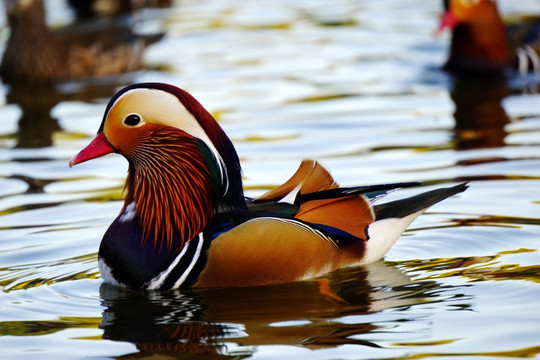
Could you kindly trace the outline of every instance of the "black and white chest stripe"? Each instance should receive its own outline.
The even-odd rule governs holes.
[[[168,268],[153,278],[145,287],[150,290],[162,290],[178,288],[182,286],[188,279],[191,280],[199,274],[197,273],[192,274],[196,268],[200,271],[200,265],[205,262],[205,256],[200,256],[204,254],[205,246],[205,241],[203,233],[201,232],[193,239],[185,244],[181,251]]]
[[[193,239],[185,244],[181,251],[167,268],[147,282],[141,288],[152,290],[165,290],[177,288],[191,284],[198,276],[206,262],[206,253],[210,240],[205,240],[203,233],[201,232]],[[100,257],[98,263],[100,272],[104,280],[113,284],[121,286],[126,286],[114,277],[110,268]]]

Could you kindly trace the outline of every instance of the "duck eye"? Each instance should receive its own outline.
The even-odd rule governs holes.
[[[134,126],[138,125],[141,121],[141,119],[139,115],[135,114],[129,114],[124,120],[124,124],[128,125],[129,126]]]

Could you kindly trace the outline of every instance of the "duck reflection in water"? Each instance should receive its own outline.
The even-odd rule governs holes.
[[[396,268],[381,261],[367,266],[337,271],[322,279],[271,286],[236,288],[216,288],[162,292],[148,292],[132,291],[105,283],[99,288],[104,310],[100,327],[104,332],[103,337],[110,340],[132,342],[141,353],[181,353],[193,355],[204,354],[222,358],[251,356],[259,345],[296,345],[305,346],[312,349],[350,344],[373,347],[379,347],[375,342],[359,339],[361,335],[376,331],[380,327],[365,320],[354,323],[340,321],[340,317],[375,313],[385,309],[404,307],[429,301],[433,298],[432,289],[441,290],[433,280],[414,284]]]
[[[451,29],[451,42],[448,53],[448,59],[442,68],[453,75],[453,84],[451,90],[451,97],[455,104],[455,147],[461,150],[483,148],[493,148],[505,146],[506,126],[510,121],[501,101],[507,96],[525,91],[536,91],[540,69],[540,18],[536,16],[517,17],[512,24],[506,24],[498,11],[497,2],[492,0],[443,0],[444,12],[441,17],[439,31],[446,28]],[[517,81],[522,89],[511,89]]]
[[[451,29],[452,36],[448,59],[444,67],[448,71],[465,74],[501,74],[516,71],[522,74],[540,71],[540,16],[515,16],[512,24],[506,24],[500,14],[495,0],[443,0],[444,13],[441,18],[439,30],[447,28]]]
[[[22,111],[16,141],[17,147],[40,147],[52,145],[52,134],[60,129],[58,122],[50,114],[52,108],[61,101],[68,100],[89,101],[98,97],[110,97],[119,85],[124,85],[132,80],[129,75],[143,68],[142,55],[147,46],[159,40],[164,34],[138,35],[132,29],[133,8],[125,7],[126,1],[118,2],[124,6],[113,7],[107,12],[88,16],[87,12],[82,12],[75,8],[76,15],[81,15],[69,25],[53,31],[45,23],[45,8],[43,0],[33,0],[21,1],[5,0],[5,9],[10,29],[10,33],[0,66],[0,76],[4,84],[9,86],[8,103],[20,105]],[[90,6],[98,0],[71,3]]]
[[[456,149],[461,150],[488,148],[496,148],[505,146],[505,138],[507,134],[506,125],[510,123],[510,119],[503,106],[502,100],[511,94],[506,79],[502,77],[477,77],[455,76],[450,94],[455,106],[454,116],[455,120],[455,137],[454,144]]]

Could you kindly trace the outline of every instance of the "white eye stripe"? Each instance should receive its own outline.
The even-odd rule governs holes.
[[[163,90],[144,88],[137,88],[128,91],[120,96],[111,107],[110,113],[117,105],[129,111],[122,121],[128,126],[125,121],[130,115],[136,115],[140,117],[141,121],[136,127],[146,123],[167,125],[182,130],[205,143],[213,155],[215,159],[220,172],[220,176],[224,187],[224,194],[227,193],[229,187],[227,171],[225,163],[215,146],[194,116],[190,113],[176,96]]]

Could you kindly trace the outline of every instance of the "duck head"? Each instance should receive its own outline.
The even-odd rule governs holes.
[[[441,20],[441,28],[450,27],[448,28],[453,28],[460,23],[470,23],[479,22],[486,18],[489,22],[493,16],[498,17],[497,6],[494,0],[443,0],[445,11]]]
[[[239,159],[232,143],[218,124],[196,99],[182,89],[163,83],[142,83],[128,86],[119,91],[108,103],[101,125],[94,140],[70,160],[70,166],[111,153],[119,153],[128,160],[129,170],[125,186],[126,196],[124,207],[119,218],[128,211],[134,211],[143,233],[143,239],[151,238],[158,242],[165,242],[168,248],[179,248],[206,227],[216,212],[242,210],[245,206],[242,187]]]
[[[448,28],[452,30],[452,40],[449,57],[444,69],[454,71],[484,73],[502,72],[510,63],[510,53],[508,47],[504,24],[498,12],[497,5],[494,0],[442,0],[445,9],[440,22],[439,31]]]

